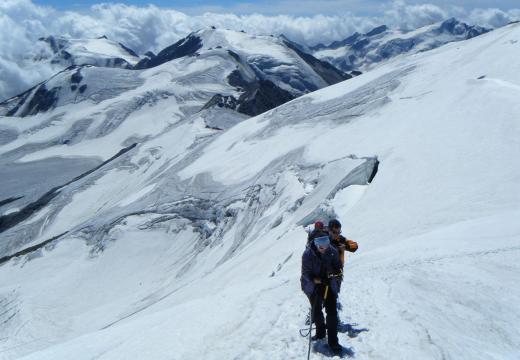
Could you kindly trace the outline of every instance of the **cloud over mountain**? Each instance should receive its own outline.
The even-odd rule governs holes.
[[[188,15],[177,10],[160,8],[152,5],[141,7],[118,4],[101,4],[93,6],[86,12],[61,11],[48,7],[35,5],[31,0],[3,0],[0,4],[0,28],[10,30],[0,32],[0,100],[15,95],[51,75],[52,71],[46,66],[33,60],[47,50],[43,44],[38,44],[37,39],[44,36],[53,35],[76,38],[92,38],[106,35],[111,39],[122,43],[141,54],[149,50],[156,52],[194,31],[209,26],[241,30],[255,34],[284,34],[295,41],[308,44],[325,43],[344,38],[356,31],[367,31],[380,24],[409,29],[414,28],[455,16],[464,21],[485,26],[499,27],[515,19],[520,19],[520,10],[479,9],[468,11],[456,7],[444,8],[430,4],[410,5],[402,1],[395,1],[383,7],[380,16],[360,16],[350,13],[334,15],[322,15],[306,16],[246,14],[242,15],[227,13],[203,13],[199,15]]]

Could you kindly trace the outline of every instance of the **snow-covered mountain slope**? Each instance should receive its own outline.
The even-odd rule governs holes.
[[[406,32],[399,30],[390,29],[384,25],[376,28],[365,34],[356,33],[341,41],[336,41],[326,46],[321,44],[313,47],[309,50],[313,55],[322,60],[326,61],[347,72],[354,70],[365,71],[387,60],[403,54],[411,54],[433,49],[450,42],[466,40],[490,31],[478,26],[470,26],[453,18],[443,22],[430,25],[411,31]]]
[[[359,359],[516,359],[520,345],[520,291],[516,285],[520,269],[520,181],[520,169],[511,165],[520,154],[519,95],[520,83],[520,25],[516,24],[461,42],[384,65],[355,78],[312,93],[222,131],[205,128],[199,116],[180,117],[184,107],[195,104],[204,82],[191,82],[192,91],[175,96],[179,110],[173,115],[167,98],[150,108],[146,105],[106,133],[71,144],[42,148],[42,143],[55,141],[68,125],[58,115],[81,118],[88,107],[104,113],[108,102],[122,101],[123,97],[97,103],[68,104],[44,114],[23,118],[0,118],[0,125],[8,134],[0,148],[1,158],[12,156],[12,161],[57,161],[57,155],[79,162],[96,156],[106,161],[82,176],[59,185],[24,219],[13,225],[0,218],[2,255],[8,255],[31,245],[47,244],[22,256],[0,259],[1,356],[6,359],[109,359],[132,358],[175,359],[304,359],[308,342],[298,335],[309,306],[299,287],[300,260],[307,237],[303,227],[317,218],[340,217],[346,235],[358,241],[361,249],[347,259],[340,316],[345,323],[339,340]],[[147,70],[149,76],[174,72],[178,59]],[[169,75],[163,82],[180,81]],[[127,100],[136,90],[125,91]]]
[[[27,206],[32,207],[44,194],[108,160],[121,150],[137,143],[152,144],[142,161],[152,161],[160,149],[167,147],[174,153],[180,150],[181,143],[168,145],[167,134],[170,129],[183,125],[190,135],[185,138],[189,146],[214,135],[248,117],[234,111],[204,107],[216,94],[233,95],[237,93],[236,89],[225,82],[226,76],[235,69],[236,63],[223,52],[199,57],[196,63],[192,58],[178,59],[152,69],[137,72],[120,69],[111,69],[95,67],[79,67],[62,72],[47,82],[54,92],[46,92],[40,88],[32,90],[18,108],[12,108],[11,113],[38,113],[24,118],[6,117],[2,119],[2,142],[0,160],[5,185],[1,189],[0,199],[16,198],[1,210],[11,212],[11,218],[19,214],[30,214],[30,210],[22,211]],[[47,112],[41,112],[44,102],[33,102],[37,98],[54,102]],[[23,231],[14,237],[23,242],[30,241]],[[7,246],[7,241],[2,241],[1,247]],[[3,233],[4,238],[12,235]]]
[[[4,170],[5,185],[0,192],[0,199],[15,199],[6,203],[4,210],[8,217],[0,222],[0,231],[7,230],[7,236],[16,240],[2,243],[0,247],[16,250],[31,239],[26,234],[34,234],[38,231],[10,229],[55,197],[58,187],[105,161],[123,149],[161,135],[176,123],[185,123],[196,136],[188,144],[209,138],[239,122],[256,113],[265,111],[291,99],[295,96],[339,79],[323,78],[302,58],[281,39],[269,37],[254,37],[244,33],[213,29],[208,29],[191,36],[174,48],[184,54],[176,59],[166,59],[166,50],[155,57],[163,60],[148,69],[132,70],[90,66],[70,67],[43,83],[0,105],[7,117],[5,123],[14,126],[5,128],[0,164]],[[208,45],[198,48],[197,54],[188,52],[181,46],[191,41]],[[283,69],[276,70],[272,67],[261,67],[261,63],[277,64],[285,63]],[[82,158],[75,161],[60,158],[64,153]],[[45,171],[45,181],[29,175]],[[48,166],[61,169],[57,171],[42,170]],[[284,80],[285,72],[295,75]],[[291,91],[287,91],[275,85],[274,81]],[[23,120],[17,117],[32,117]]]
[[[311,55],[301,52],[293,46],[283,37],[264,36],[252,35],[243,32],[221,29],[212,28],[204,29],[193,33],[169,47],[163,50],[154,57],[143,59],[135,68],[146,68],[153,67],[174,59],[185,56],[198,56],[213,50],[223,49],[228,51],[237,61],[248,68],[248,72],[255,74],[258,78],[271,81],[278,86],[294,95],[298,96],[341,81],[351,77],[330,65],[315,58]]]
[[[254,36],[240,32],[212,28],[199,31],[192,34],[160,52],[157,56],[147,57],[134,66],[136,70],[128,70],[87,66],[76,67],[72,66],[55,75],[50,79],[17,96],[0,103],[0,114],[11,116],[25,116],[47,111],[63,105],[85,101],[97,102],[116,96],[129,89],[137,87],[150,72],[141,70],[159,67],[173,61],[178,68],[173,76],[182,78],[181,83],[202,82],[219,89],[223,86],[235,89],[216,93],[207,106],[216,106],[229,108],[250,116],[259,114],[301,95],[347,79],[351,77],[328,64],[298,50],[282,39],[266,36]],[[205,75],[204,71],[209,65],[221,73],[216,77],[212,74]],[[171,83],[158,83],[167,91],[175,91],[175,85]]]
[[[44,37],[39,40],[47,43],[53,55],[48,57],[43,51],[37,59],[41,61],[45,60],[56,66],[62,66],[62,69],[74,65],[90,65],[104,67],[131,68],[140,60],[139,56],[132,50],[120,43],[110,40],[105,36],[94,39],[71,39],[54,36]]]
[[[34,46],[16,60],[16,65],[10,63],[13,59],[2,59],[2,69],[0,69],[0,101],[4,101],[16,95],[26,89],[32,87],[71,66],[92,65],[92,66],[130,69],[141,59],[135,52],[120,43],[110,40],[105,37],[88,39],[74,39],[55,36],[48,36],[35,41]],[[28,75],[15,75],[21,70]]]

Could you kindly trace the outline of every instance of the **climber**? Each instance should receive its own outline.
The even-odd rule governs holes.
[[[324,339],[326,335],[328,344],[334,354],[341,354],[342,348],[338,341],[337,330],[338,323],[337,306],[337,298],[340,291],[342,276],[342,265],[340,261],[338,251],[335,247],[331,246],[329,237],[326,232],[315,233],[315,238],[310,242],[303,254],[302,259],[301,287],[311,303],[311,322],[314,322],[316,326],[316,332],[312,340]],[[326,322],[325,322],[322,310],[323,305],[325,307],[326,315]]]
[[[341,263],[343,268],[345,261],[345,250],[351,252],[355,252],[358,248],[357,242],[348,239],[341,235],[341,223],[336,219],[329,220],[328,227],[327,227],[330,240],[332,245],[338,250]]]
[[[326,232],[324,228],[324,223],[321,221],[316,221],[314,224],[314,229],[308,233],[307,246],[309,245],[311,241],[315,238],[317,234],[320,234],[324,232],[325,231]]]

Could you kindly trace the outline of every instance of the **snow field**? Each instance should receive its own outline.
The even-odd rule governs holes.
[[[347,258],[344,283],[340,297],[343,307],[340,319],[361,331],[356,338],[341,333],[340,342],[351,349],[359,359],[516,359],[519,355],[520,291],[516,285],[520,268],[519,184],[520,170],[512,164],[520,155],[519,101],[520,70],[515,60],[520,54],[520,26],[512,25],[474,39],[384,65],[368,73],[301,98],[235,126],[199,147],[185,163],[178,162],[202,129],[195,124],[179,126],[151,140],[129,156],[133,165],[150,149],[159,149],[148,173],[143,166],[122,176],[114,169],[75,195],[66,212],[56,217],[50,225],[58,230],[81,225],[82,220],[100,224],[114,210],[145,208],[153,195],[173,193],[183,181],[191,181],[193,191],[186,193],[186,199],[219,189],[235,189],[236,201],[227,206],[235,211],[221,238],[205,238],[193,228],[196,221],[175,216],[156,223],[161,212],[127,216],[108,231],[100,242],[68,236],[27,261],[24,257],[0,266],[1,298],[9,302],[9,324],[0,333],[5,359],[105,359],[142,358],[165,359],[304,359],[308,342],[297,333],[304,326],[308,305],[298,283],[306,233],[298,223],[322,205],[331,207],[343,223],[346,236],[359,242],[360,250]],[[346,188],[324,201],[347,174],[363,162],[364,156],[377,156],[381,163],[372,184]],[[248,188],[262,188],[252,196],[239,198],[241,187]],[[104,210],[96,214],[97,197],[107,201]],[[183,145],[167,147],[168,141],[174,139]],[[46,330],[52,336],[39,340],[38,336]]]

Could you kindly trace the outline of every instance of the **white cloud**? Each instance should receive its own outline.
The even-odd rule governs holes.
[[[61,12],[49,7],[35,5],[29,0],[0,0],[0,99],[12,96],[49,77],[51,69],[40,64],[34,64],[30,57],[39,50],[36,39],[44,36],[57,35],[76,38],[95,37],[105,35],[128,46],[141,54],[149,50],[157,52],[193,31],[212,25],[219,27],[245,31],[257,34],[283,34],[296,41],[309,44],[326,43],[347,37],[356,31],[366,31],[377,25],[386,24],[393,27],[414,28],[454,16],[470,23],[496,27],[520,18],[520,10],[478,9],[470,11],[455,7],[443,7],[430,4],[412,5],[400,0],[386,3],[383,7],[380,3],[355,0],[360,4],[365,3],[364,11],[380,9],[380,16],[360,16],[347,12],[330,15],[298,16],[294,15],[263,15],[252,13],[240,15],[220,12],[189,15],[179,11],[152,6],[140,7],[118,4],[98,4],[83,12],[66,11]],[[308,11],[311,5],[316,12],[320,9],[315,1],[304,0],[300,4],[293,0],[285,0],[278,3],[273,11],[294,8],[299,4]],[[350,8],[340,5],[352,2],[341,0],[327,0],[320,2],[324,13],[330,8],[339,7],[345,11]]]
[[[478,24],[485,27],[494,28],[503,26],[511,22],[520,20],[520,9],[513,9],[506,12],[499,9],[473,9],[464,19],[473,24]]]
[[[384,16],[388,25],[391,25],[405,29],[413,29],[440,21],[450,17],[450,12],[436,5],[429,4],[411,5],[406,4],[405,1],[398,0],[393,2],[385,12]]]

